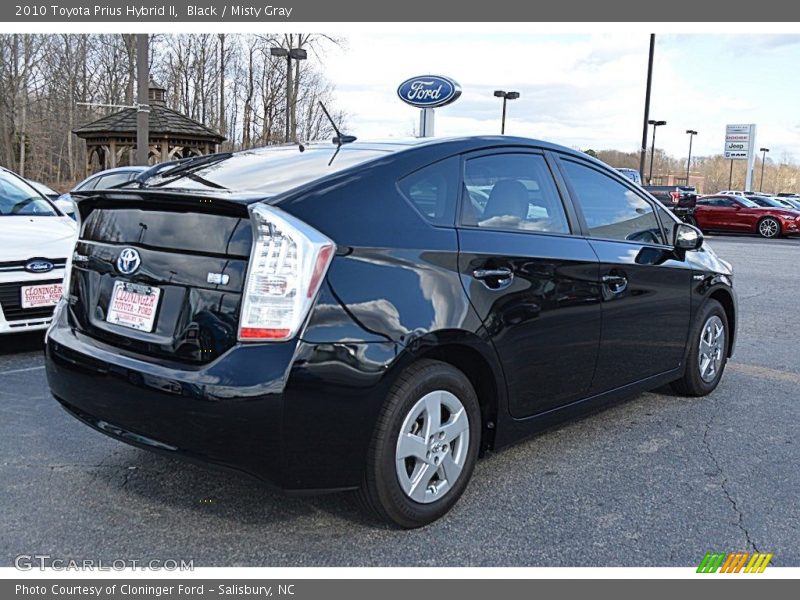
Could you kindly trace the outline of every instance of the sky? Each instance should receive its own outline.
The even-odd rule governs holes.
[[[436,111],[436,136],[500,133],[501,101],[492,95],[495,89],[520,91],[522,98],[509,102],[505,133],[541,139],[580,149],[637,151],[641,141],[649,33],[581,34],[502,33],[384,33],[355,33],[344,36],[344,45],[324,53],[323,71],[335,86],[336,104],[347,112],[349,132],[363,139],[412,136],[416,129],[419,110],[401,103],[395,92],[401,82],[415,75],[438,74],[454,78],[463,88],[461,99]],[[696,156],[722,153],[726,123],[757,123],[756,145],[770,147],[772,158],[800,161],[800,35],[657,34],[650,117],[668,123],[658,129],[656,145],[675,157],[686,157],[688,148],[687,128],[698,131],[692,152]]]

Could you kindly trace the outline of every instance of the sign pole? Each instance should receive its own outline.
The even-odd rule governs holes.
[[[136,161],[138,165],[149,165],[149,114],[150,110],[149,103],[149,34],[136,34],[137,87],[137,134]]]
[[[733,166],[734,162],[732,158],[730,161],[730,167],[729,182],[728,189],[732,189],[732,182]]]
[[[435,120],[434,118],[435,114],[433,108],[422,108],[420,111],[420,137],[434,137],[434,128]]]

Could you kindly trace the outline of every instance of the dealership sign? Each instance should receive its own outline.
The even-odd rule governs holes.
[[[397,90],[397,94],[402,101],[412,106],[424,109],[444,106],[453,102],[461,96],[461,89],[458,83],[447,77],[431,75],[411,77],[402,83]]]
[[[755,124],[732,124],[726,126],[726,133],[724,149],[724,158],[731,160],[747,160],[754,156],[755,136]]]

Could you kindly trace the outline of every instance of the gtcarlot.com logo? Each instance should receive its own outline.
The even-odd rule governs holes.
[[[733,553],[707,553],[702,560],[696,571],[698,573],[763,573],[769,564],[773,556],[773,553],[756,553],[737,552]]]
[[[15,568],[22,571],[39,570],[70,571],[123,571],[128,569],[137,570],[194,571],[193,560],[175,559],[114,559],[110,560],[96,559],[82,559],[63,557],[55,557],[45,554],[38,554],[26,555],[15,556],[14,563]]]

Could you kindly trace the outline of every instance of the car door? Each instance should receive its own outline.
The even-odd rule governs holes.
[[[463,164],[463,190],[459,224],[459,267],[464,288],[483,323],[502,363],[509,395],[509,411],[513,417],[522,418],[537,414],[586,396],[593,376],[600,336],[600,287],[598,283],[598,260],[587,240],[572,234],[576,225],[574,210],[563,202],[562,193],[544,153],[520,150],[472,154],[465,157]]]
[[[602,335],[592,392],[601,393],[662,373],[679,368],[683,359],[689,329],[692,271],[685,260],[681,260],[660,224],[656,211],[666,211],[615,174],[577,158],[562,157],[560,163],[582,227],[599,259],[602,296]]]

